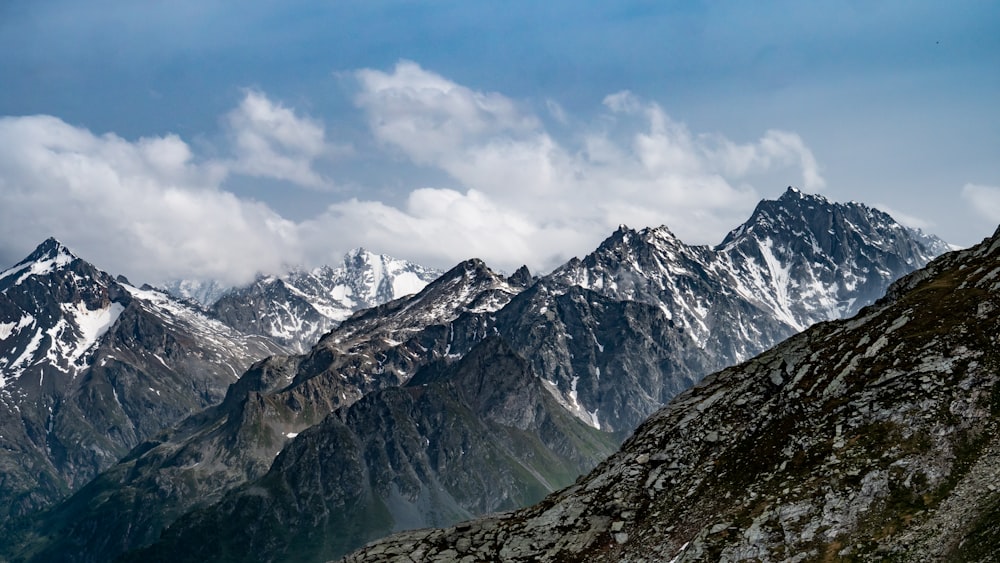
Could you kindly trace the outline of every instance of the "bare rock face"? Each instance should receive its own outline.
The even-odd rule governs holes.
[[[996,335],[1000,333],[1000,232],[972,249],[949,254],[895,284],[886,297],[849,320],[821,323],[741,365],[711,375],[644,422],[618,452],[578,482],[532,507],[443,529],[406,532],[373,543],[343,559],[352,562],[424,560],[515,561],[816,561],[833,559],[923,561],[993,561],[1000,555],[998,539],[1000,380]]]

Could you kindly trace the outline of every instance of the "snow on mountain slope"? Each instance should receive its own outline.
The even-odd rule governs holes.
[[[213,313],[228,324],[244,332],[270,336],[302,354],[324,334],[357,311],[416,293],[440,275],[439,271],[357,248],[346,254],[342,265],[336,268],[323,266],[310,270],[294,270],[282,276],[265,276],[248,286],[232,290],[218,299],[212,307]]]
[[[922,266],[949,246],[939,239],[902,226],[885,213],[858,203],[833,203],[821,196],[805,194],[791,187],[778,199],[761,201],[748,221],[734,230],[716,247],[686,245],[665,227],[634,230],[622,226],[585,259],[573,259],[540,281],[556,297],[575,285],[618,300],[633,300],[658,307],[698,347],[710,353],[717,369],[740,362],[815,323],[851,315],[881,296],[892,281]],[[608,412],[598,397],[578,390],[598,388],[586,379],[597,379],[595,373],[567,374],[552,384],[560,401],[581,405],[579,413]],[[554,307],[551,299],[536,302],[539,314]],[[601,422],[588,414],[580,416],[596,424]]]

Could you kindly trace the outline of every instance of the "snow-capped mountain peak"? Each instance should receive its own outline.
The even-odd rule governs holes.
[[[49,238],[38,246],[28,257],[12,267],[0,273],[0,280],[12,278],[13,282],[8,281],[7,284],[16,285],[33,275],[43,275],[63,267],[78,259],[70,250],[55,238]]]
[[[118,290],[112,278],[76,256],[65,246],[54,238],[49,238],[38,246],[30,255],[16,265],[0,274],[0,389],[32,367],[42,384],[42,372],[33,366],[44,365],[64,373],[73,374],[86,367],[90,353],[100,338],[117,319],[128,302],[128,296]]]
[[[341,264],[335,267],[325,265],[310,269],[296,268],[282,275],[261,277],[251,285],[235,289],[220,297],[212,307],[213,312],[226,323],[245,332],[270,336],[300,352],[305,352],[324,334],[359,310],[368,308],[418,292],[440,275],[439,271],[388,256],[357,248],[346,253]]]

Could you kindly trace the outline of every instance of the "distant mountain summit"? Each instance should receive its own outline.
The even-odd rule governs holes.
[[[227,386],[254,361],[283,349],[268,339],[245,335],[160,292],[131,286],[124,278],[116,279],[77,256],[58,241],[50,238],[38,246],[28,257],[0,274],[0,475],[0,518],[22,514],[43,507],[76,489],[160,428],[221,399]]]
[[[737,290],[747,297],[766,296],[765,306],[795,329],[801,330],[817,322],[851,315],[884,293],[887,285],[905,273],[925,265],[933,258],[952,249],[938,238],[901,225],[884,212],[856,202],[832,203],[822,196],[806,194],[790,186],[779,199],[760,202],[747,222],[728,234],[716,251],[726,256],[736,271]]]
[[[622,226],[583,259],[574,258],[539,281],[534,312],[545,315],[558,310],[555,298],[577,287],[617,301],[638,302],[657,308],[684,337],[673,345],[672,379],[691,381],[711,371],[743,361],[815,323],[849,316],[879,297],[896,278],[925,265],[948,245],[938,239],[901,226],[885,213],[858,203],[835,203],[790,187],[778,200],[762,200],[746,223],[735,229],[716,248],[683,244],[666,226],[636,230]],[[557,340],[565,358],[586,357],[599,370],[579,368],[554,374],[553,383],[565,402],[578,404],[580,415],[606,427],[629,430],[681,389],[659,376],[644,383],[632,380],[627,385],[600,380],[613,366],[601,366],[605,345],[596,346],[594,336],[585,332],[582,339]],[[590,343],[591,350],[580,349]]]
[[[310,270],[294,270],[284,275],[262,277],[252,284],[226,292],[213,303],[210,309],[220,320],[243,332],[268,336],[298,352],[305,352],[324,334],[354,313],[417,292],[440,275],[439,271],[358,248],[347,253],[341,266],[335,268],[324,266]]]
[[[180,279],[171,281],[162,285],[162,289],[169,294],[179,299],[189,300],[204,308],[208,308],[224,295],[234,288],[215,280],[202,280]]]

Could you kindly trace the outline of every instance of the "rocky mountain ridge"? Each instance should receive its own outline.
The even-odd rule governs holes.
[[[505,278],[489,270],[480,260],[466,260],[414,295],[357,313],[322,338],[309,354],[298,356],[273,356],[256,364],[230,388],[221,404],[194,415],[149,440],[66,502],[33,522],[27,536],[34,537],[19,555],[37,560],[100,561],[112,559],[120,552],[155,541],[161,529],[186,512],[219,501],[226,491],[263,476],[287,443],[337,409],[352,404],[368,394],[407,382],[421,366],[452,357],[451,349],[468,349],[468,342],[481,329],[482,321],[522,289],[518,277]]]
[[[815,323],[851,315],[880,296],[899,277],[922,266],[949,247],[940,240],[901,226],[885,213],[858,203],[832,203],[821,196],[805,194],[791,186],[778,200],[762,200],[746,223],[729,233],[718,247],[685,245],[665,227],[634,230],[622,226],[586,258],[572,260],[539,281],[538,293],[545,292],[549,297],[536,300],[534,312],[543,316],[555,309],[552,300],[573,288],[581,288],[617,301],[638,302],[657,307],[686,340],[677,354],[681,364],[699,363],[691,348],[705,351],[710,360],[695,377],[747,359]],[[680,390],[667,387],[667,392],[646,398],[636,395],[625,409],[603,402],[604,393],[576,392],[581,417],[594,412],[612,415],[591,417],[592,426],[630,430]],[[577,389],[600,389],[600,371],[583,367],[554,375],[553,384],[564,402],[571,403],[575,377]],[[589,357],[599,359],[603,343]],[[576,352],[561,352],[566,363]],[[594,341],[593,336],[585,334],[585,341]]]
[[[498,337],[491,337],[455,363],[437,362],[422,370],[406,385],[373,392],[297,436],[281,453],[265,476],[228,494],[216,506],[188,514],[172,526],[154,546],[128,555],[126,561],[187,561],[220,560],[247,549],[256,559],[322,560],[397,529],[449,523],[482,513],[514,508],[541,498],[544,494],[569,483],[611,452],[617,440],[582,423],[556,403],[529,366]]]

